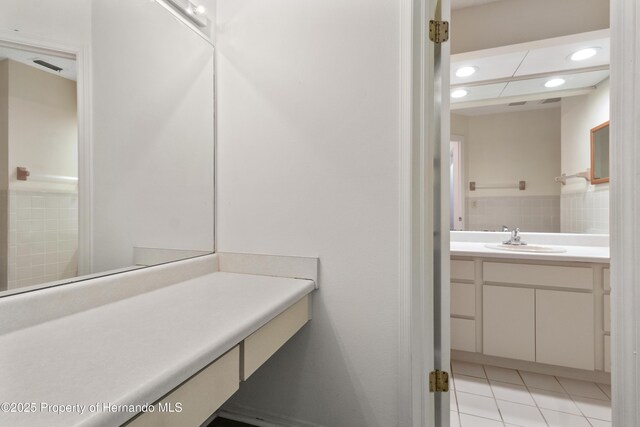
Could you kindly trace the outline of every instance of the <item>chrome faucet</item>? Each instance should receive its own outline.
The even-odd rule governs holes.
[[[524,245],[528,244],[522,241],[521,242],[520,229],[518,228],[513,229],[515,230],[511,230],[511,236],[509,240],[505,241],[503,241],[503,244],[508,245]],[[507,230],[504,231],[508,231],[508,228]]]

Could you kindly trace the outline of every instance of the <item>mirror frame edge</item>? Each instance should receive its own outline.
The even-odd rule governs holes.
[[[605,127],[609,127],[610,121],[608,120],[601,124],[590,129],[590,152],[591,156],[590,161],[590,169],[589,173],[590,177],[590,183],[593,185],[607,183],[609,183],[610,177],[608,176],[605,178],[595,178],[595,141],[594,134],[599,130]]]

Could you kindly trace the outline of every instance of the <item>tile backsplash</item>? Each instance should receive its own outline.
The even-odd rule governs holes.
[[[560,232],[560,196],[537,196],[515,197],[499,196],[501,197],[482,197],[466,198],[465,203],[466,220],[465,227],[467,231],[501,231],[503,224],[511,229],[517,227],[526,232]]]
[[[588,191],[567,193],[561,195],[561,232],[567,233],[609,234],[609,190],[608,185],[604,186],[591,187]]]
[[[9,191],[9,203],[8,270],[8,290],[77,276],[78,226],[78,194],[72,193]]]

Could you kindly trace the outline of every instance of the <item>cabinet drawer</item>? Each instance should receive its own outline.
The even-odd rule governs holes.
[[[611,372],[611,351],[610,336],[606,335],[604,337],[604,368],[605,372]]]
[[[484,285],[483,290],[483,353],[489,355],[531,361],[535,361],[535,298],[533,289],[515,288]]]
[[[611,328],[611,320],[610,299],[610,295],[604,295],[604,331],[606,332],[610,332]]]
[[[475,268],[474,261],[462,260],[451,260],[450,265],[450,274],[452,280],[466,280],[473,281],[475,277]]]
[[[475,332],[476,325],[475,320],[465,319],[451,318],[451,348],[454,350],[459,350],[471,352],[476,352],[476,330]]]
[[[310,297],[306,296],[245,339],[241,345],[242,349],[242,360],[241,379],[246,380],[253,373],[299,330],[309,319],[309,307]]]
[[[475,294],[476,293],[474,284],[458,283],[451,283],[451,315],[466,316],[475,316],[475,305],[476,301]]]
[[[604,268],[603,271],[603,282],[604,288],[606,291],[610,291],[611,290],[610,279],[610,269],[608,268]]]
[[[593,294],[583,293],[545,290],[536,290],[536,362],[588,370],[595,370],[595,343]]]
[[[483,263],[483,282],[515,284],[545,286],[553,286],[567,288],[586,289],[593,290],[593,275],[591,267],[576,267],[554,266],[489,262]]]
[[[227,400],[239,389],[240,352],[238,345],[212,363],[154,404],[156,411],[152,412],[145,412],[126,425],[129,427],[197,427],[201,425]],[[159,412],[161,406],[177,409],[181,403],[181,412]]]

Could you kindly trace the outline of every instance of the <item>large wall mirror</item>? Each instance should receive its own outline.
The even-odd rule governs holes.
[[[170,0],[5,0],[0,7],[0,226],[0,297],[209,253],[214,250],[214,58],[211,20],[206,11],[212,0],[199,1],[196,20]]]
[[[469,231],[499,231],[516,228],[529,232],[609,234],[609,184],[597,178],[602,174],[608,175],[608,129],[595,135],[595,166],[591,165],[591,129],[609,120],[609,30],[591,32],[453,55],[451,59],[451,229]],[[592,179],[592,169],[597,177]]]

